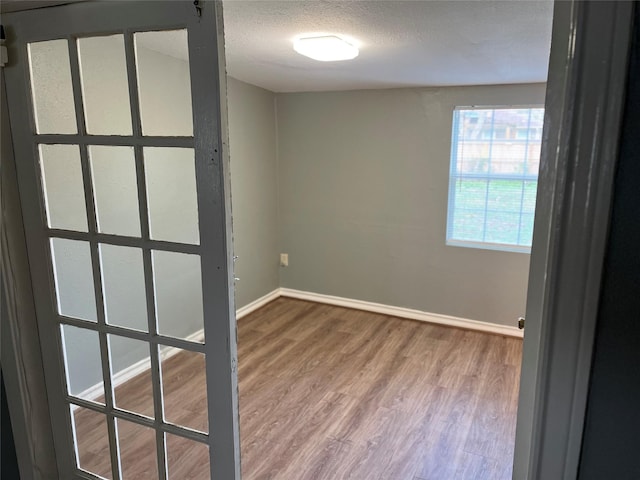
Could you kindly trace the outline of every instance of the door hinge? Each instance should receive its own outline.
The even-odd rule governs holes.
[[[525,318],[523,317],[519,317],[518,320],[517,324],[519,329],[524,329],[525,325]]]

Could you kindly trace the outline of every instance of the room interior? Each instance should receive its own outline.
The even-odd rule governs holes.
[[[446,245],[453,111],[460,106],[543,106],[550,37],[552,2],[225,2],[225,6],[229,132],[238,329],[240,409],[243,478],[510,478],[522,341],[515,320],[524,313],[529,263],[528,253]],[[158,123],[149,127],[173,132],[190,129],[190,92],[186,35],[178,31],[164,38],[142,37],[136,45],[139,81],[153,86],[139,102]],[[199,264],[184,255],[158,255],[153,258],[159,332],[202,343],[203,323]],[[160,352],[165,419],[207,433],[204,355],[168,347]],[[146,315],[141,258],[122,246],[101,249],[108,322],[133,329]],[[165,162],[158,151],[156,172],[147,169],[148,196],[155,196],[166,215],[151,219],[152,228],[167,235],[197,236],[197,219],[184,214],[196,200],[188,195],[194,176],[187,158],[182,165]],[[110,342],[115,404],[120,408],[152,418],[154,409],[147,344],[113,336]],[[63,327],[69,393],[99,403],[105,392],[96,338],[72,326]],[[52,244],[57,275],[68,279],[59,286],[59,303],[68,315],[83,319],[95,318],[96,305],[79,292],[92,286],[92,272],[84,267],[72,242]],[[136,183],[115,183],[97,147],[90,155],[96,179],[95,194],[100,221],[125,231],[136,230],[136,216],[126,216],[127,202],[136,202]],[[80,465],[108,479],[109,461],[99,455],[108,436],[100,417],[79,406],[73,413]],[[41,153],[59,166],[43,173],[47,189],[66,191],[51,207],[50,215],[60,223],[75,222],[73,179],[80,173],[70,152],[54,149]],[[291,47],[295,35],[348,34],[360,47],[359,57],[350,62],[320,63],[298,55]],[[123,422],[119,430],[123,468],[136,478],[155,478],[152,438],[145,444],[145,432]],[[100,65],[83,64],[83,80],[117,89],[108,72],[119,71],[119,42],[82,45],[88,58],[100,58]],[[168,462],[189,453],[182,475],[204,479],[208,474],[203,453],[184,445],[167,439]],[[43,50],[39,61],[46,63],[57,53]],[[121,151],[122,169],[128,168],[127,151]],[[188,402],[182,398],[186,384],[191,394]],[[116,117],[105,119],[115,125],[123,121]]]
[[[453,114],[457,106],[543,106],[549,48],[552,4],[547,3],[373,2],[331,3],[227,2],[225,8],[231,167],[238,307],[267,305],[238,320],[240,408],[243,477],[251,478],[313,478],[511,478],[521,347],[516,322],[525,309],[529,255],[521,252],[453,247],[445,244]],[[290,52],[293,38],[307,32],[340,33],[361,39],[360,64],[316,62]],[[325,327],[303,350],[300,334],[323,320]],[[471,328],[475,331],[436,326],[435,323]],[[501,38],[487,38],[486,30],[500,32]],[[281,253],[287,254],[287,266],[277,264]],[[295,393],[304,394],[302,407]]]

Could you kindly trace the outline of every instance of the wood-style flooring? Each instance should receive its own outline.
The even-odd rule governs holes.
[[[238,321],[240,415],[243,480],[454,480],[507,480],[511,477],[522,341],[518,339],[456,329],[297,300],[280,298]],[[164,362],[165,408],[172,410],[176,423],[206,427],[202,398],[204,373],[199,358],[181,353]],[[119,423],[124,479],[156,479],[154,433],[131,424]],[[76,414],[81,463],[96,473],[105,474],[106,427],[99,425],[100,417],[85,411]],[[208,478],[207,453],[200,445],[177,437],[168,439],[169,477],[182,480]],[[145,373],[116,389],[116,403],[143,414],[152,412],[150,381]]]

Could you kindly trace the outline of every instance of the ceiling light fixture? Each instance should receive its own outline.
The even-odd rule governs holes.
[[[336,61],[349,60],[358,56],[359,52],[358,48],[344,39],[334,35],[327,35],[325,36],[302,37],[294,40],[294,50],[300,54],[319,61]]]

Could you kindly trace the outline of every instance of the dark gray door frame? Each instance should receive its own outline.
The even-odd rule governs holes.
[[[527,328],[525,333],[514,468],[514,479],[576,479],[578,471],[602,271],[612,198],[613,179],[616,164],[632,25],[632,2],[571,2],[557,1],[554,10],[554,22],[546,103],[546,112],[527,302]]]
[[[8,115],[3,71],[1,74],[0,86],[2,119],[1,124],[1,184],[0,191],[2,210],[0,233],[1,249],[2,290],[0,296],[2,303],[0,317],[1,362],[7,390],[7,401],[9,405],[19,468],[22,480],[57,479],[57,473],[52,429],[48,404],[32,288],[14,159]]]

